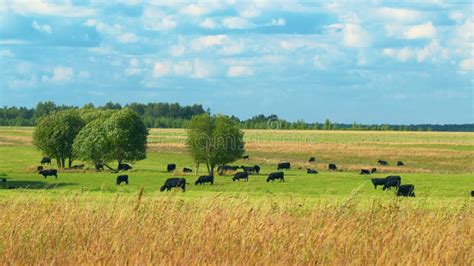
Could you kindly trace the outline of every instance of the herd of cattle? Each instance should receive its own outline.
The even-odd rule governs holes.
[[[372,178],[371,181],[376,190],[378,186],[382,186],[384,191],[395,187],[397,196],[415,197],[414,188],[414,184],[407,184],[401,185],[401,176],[388,176],[384,178]],[[243,180],[248,181],[250,174],[259,174],[261,169],[259,165],[249,166],[239,166],[223,165],[218,167],[217,171],[219,175],[229,172],[236,172],[233,176],[232,181],[238,181]],[[277,164],[277,172],[273,172],[269,174],[266,180],[268,182],[278,180],[281,182],[285,182],[285,173],[281,170],[291,170],[291,162],[282,162]],[[186,179],[181,177],[173,177],[166,180],[160,191],[169,191],[173,188],[181,188],[183,192],[186,190]],[[43,157],[41,161],[41,166],[37,166],[37,172],[45,177],[54,176],[57,180],[58,172],[56,169],[43,169],[43,164],[51,164],[51,159],[47,157]],[[214,176],[210,175],[201,176],[195,181],[195,185],[214,184]],[[119,175],[116,179],[116,185],[121,185],[122,183],[129,184],[129,179],[128,175]],[[377,173],[377,167],[369,169],[360,169],[360,175],[368,175]],[[121,163],[118,167],[118,171],[125,171],[133,169],[129,164]],[[176,164],[167,164],[167,172],[172,172],[176,171]],[[337,171],[338,169],[336,163],[328,163],[328,170]],[[318,174],[318,170],[311,168],[307,168],[307,174]],[[384,166],[389,165],[387,161],[382,160],[378,160],[377,164]],[[98,171],[104,169],[104,164],[96,164],[95,169]],[[193,169],[185,167],[182,170],[183,173],[192,173]],[[71,166],[72,169],[83,169],[84,164]],[[316,163],[315,157],[310,157],[308,163]],[[404,166],[403,161],[398,161],[396,166]],[[247,161],[250,157],[246,155],[242,158]],[[244,171],[237,172],[240,168]],[[474,196],[474,192],[470,193]]]

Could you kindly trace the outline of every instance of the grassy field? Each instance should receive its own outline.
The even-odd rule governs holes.
[[[8,178],[8,186],[17,189],[0,189],[0,240],[0,264],[17,262],[21,264],[42,263],[64,264],[87,263],[140,263],[165,262],[181,264],[225,263],[274,264],[314,263],[325,264],[446,264],[473,265],[474,214],[470,191],[474,189],[474,133],[406,132],[294,131],[245,130],[246,148],[251,160],[235,162],[236,165],[261,165],[261,175],[251,175],[249,182],[232,182],[231,175],[217,176],[214,186],[194,186],[196,174],[166,173],[167,163],[176,163],[179,169],[185,166],[195,168],[184,146],[185,131],[178,129],[151,129],[150,134],[148,159],[133,164],[133,170],[129,172],[130,185],[117,187],[114,182],[117,175],[106,171],[97,173],[89,163],[84,170],[60,170],[58,179],[45,179],[34,171],[43,155],[31,144],[32,128],[1,127],[0,132],[0,172]],[[386,176],[391,174],[401,175],[403,183],[415,184],[416,198],[396,198],[393,191],[374,190],[369,178]],[[160,193],[159,189],[165,179],[172,176],[184,176],[190,184],[185,192]],[[290,161],[294,169],[285,173],[286,182],[265,183],[267,174],[276,170],[276,163]],[[369,176],[358,175],[359,169],[377,167],[379,173]],[[341,171],[331,172],[326,170],[329,162],[337,164]],[[321,173],[307,176],[306,167],[316,168]],[[387,160],[391,165],[383,167],[376,165],[378,159]],[[312,155],[318,162],[311,164],[306,161]],[[394,166],[399,159],[405,163],[404,167]]]

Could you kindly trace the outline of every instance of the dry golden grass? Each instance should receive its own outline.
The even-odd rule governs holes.
[[[427,210],[422,208],[408,207],[402,202],[395,200],[384,206],[376,204],[369,208],[359,209],[355,207],[356,198],[348,198],[344,203],[332,206],[321,204],[303,208],[298,202],[279,203],[268,201],[253,205],[241,199],[234,201],[229,197],[222,196],[190,201],[185,201],[170,195],[169,199],[145,198],[141,197],[109,200],[88,196],[50,198],[25,194],[0,201],[0,264],[30,265],[35,264],[67,265],[90,264],[116,265],[131,264],[161,264],[184,265],[207,264],[264,265],[314,264],[349,265],[473,265],[474,217],[472,203],[467,201],[456,209]]]

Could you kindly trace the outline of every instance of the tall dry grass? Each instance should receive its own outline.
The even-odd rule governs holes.
[[[48,198],[40,196],[24,196],[0,201],[0,264],[17,264],[21,265],[42,264],[62,265],[91,264],[256,264],[308,264],[369,265],[376,264],[473,265],[473,234],[474,216],[471,201],[456,210],[440,209],[436,211],[404,206],[403,202],[395,200],[387,205],[374,204],[371,208],[357,209],[352,199],[336,206],[318,205],[308,208],[294,202],[280,204],[270,201],[249,206],[245,201],[222,197],[204,200],[184,201],[171,196],[166,199],[148,198],[103,200],[90,196]]]

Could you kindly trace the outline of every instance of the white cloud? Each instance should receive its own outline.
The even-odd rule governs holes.
[[[343,30],[342,29],[343,35],[343,44],[348,47],[356,47],[354,48],[366,47],[370,45],[371,41],[371,37],[369,33],[363,29],[361,25],[355,24],[345,24]]]
[[[460,22],[463,20],[464,16],[464,14],[462,12],[458,11],[453,11],[449,13],[448,17],[452,20],[459,23]]]
[[[206,35],[208,36],[203,36],[198,38],[191,41],[191,45],[193,49],[199,51],[203,49],[221,45],[228,39],[227,35]]]
[[[248,66],[238,65],[236,66],[230,66],[227,71],[227,76],[232,77],[249,76],[253,75],[253,71]]]
[[[147,8],[145,8],[142,19],[143,20],[144,28],[148,30],[159,31],[167,31],[172,30],[177,27],[177,23],[174,17],[166,14],[159,9],[151,7]]]
[[[9,8],[15,12],[24,15],[32,14],[41,15],[55,16],[68,17],[86,17],[95,15],[96,13],[95,9],[88,8],[81,6],[75,6],[70,4],[69,1],[64,1],[64,4],[58,4],[46,3],[46,1],[40,0],[31,0],[27,1],[9,1],[5,4],[9,5]]]
[[[276,19],[272,19],[271,25],[276,26],[285,26],[286,24],[286,20],[283,18],[280,18]]]
[[[409,9],[396,8],[392,8],[382,7],[384,8],[379,8],[376,10],[376,14],[382,19],[395,21],[401,23],[408,23],[418,21],[424,17],[422,13],[418,11]]]
[[[52,77],[44,76],[42,78],[42,82],[67,82],[71,81],[74,75],[74,70],[69,67],[65,67],[59,66],[54,68]]]
[[[125,69],[125,73],[127,76],[131,76],[140,74],[142,70],[140,67],[140,63],[138,59],[136,58],[131,58],[129,62],[129,67]]]
[[[177,57],[181,56],[185,53],[186,49],[187,48],[183,45],[179,44],[177,45],[175,45],[170,48],[170,54],[173,56]]]
[[[32,24],[32,27],[37,30],[44,33],[51,34],[52,34],[52,30],[51,26],[46,24],[42,25],[38,24],[35,19]]]
[[[86,71],[80,71],[78,75],[79,78],[84,79],[89,79],[91,76],[90,72]]]
[[[139,41],[140,39],[136,34],[132,33],[125,33],[117,36],[117,40],[122,43],[134,43]]]
[[[102,34],[111,36],[115,36],[121,33],[122,29],[122,27],[118,24],[110,25],[102,22],[95,19],[89,19],[83,24],[86,26],[91,27],[95,27],[97,31],[98,32]]]
[[[245,46],[243,42],[234,42],[227,45],[225,45],[219,50],[219,54],[228,55],[234,55],[242,53],[245,49]]]
[[[159,78],[170,74],[172,70],[172,63],[168,61],[162,61],[164,62],[159,62],[155,63],[153,71],[153,76]]]
[[[401,49],[396,50],[398,49],[387,48],[383,49],[383,54],[390,57],[394,58],[401,62],[405,62],[412,57],[414,53],[413,50],[407,47],[405,47]]]
[[[33,88],[37,87],[38,83],[38,78],[35,76],[31,76],[30,78],[22,79],[17,79],[9,80],[8,83],[8,87],[11,89],[17,90],[18,89],[26,89]]]
[[[436,29],[435,29],[430,20],[430,22],[424,24],[414,25],[416,26],[408,27],[403,33],[403,38],[408,39],[430,38],[431,38],[435,37],[436,33]]]
[[[469,58],[462,60],[459,65],[460,69],[465,72],[472,71],[474,70],[474,58]]]
[[[243,18],[239,17],[227,17],[222,20],[222,25],[225,27],[229,29],[246,29],[254,27],[255,25],[251,23],[247,20]]]
[[[182,13],[192,16],[201,16],[209,12],[209,10],[201,5],[191,4],[192,5],[188,5],[181,10]]]
[[[14,57],[14,54],[8,49],[1,49],[0,52],[0,57],[5,58],[9,58]]]
[[[241,17],[250,18],[256,17],[260,15],[261,13],[261,11],[257,8],[253,6],[250,6],[240,11],[239,13]]]
[[[218,27],[219,26],[214,20],[210,18],[207,18],[198,25],[202,28],[209,29],[214,29]]]
[[[212,72],[213,67],[210,65],[205,63],[198,59],[195,59],[191,61],[182,61],[175,63],[168,61],[164,61],[155,63],[153,73],[154,78],[160,78],[166,76],[184,76],[199,79],[205,78],[210,76]]]

